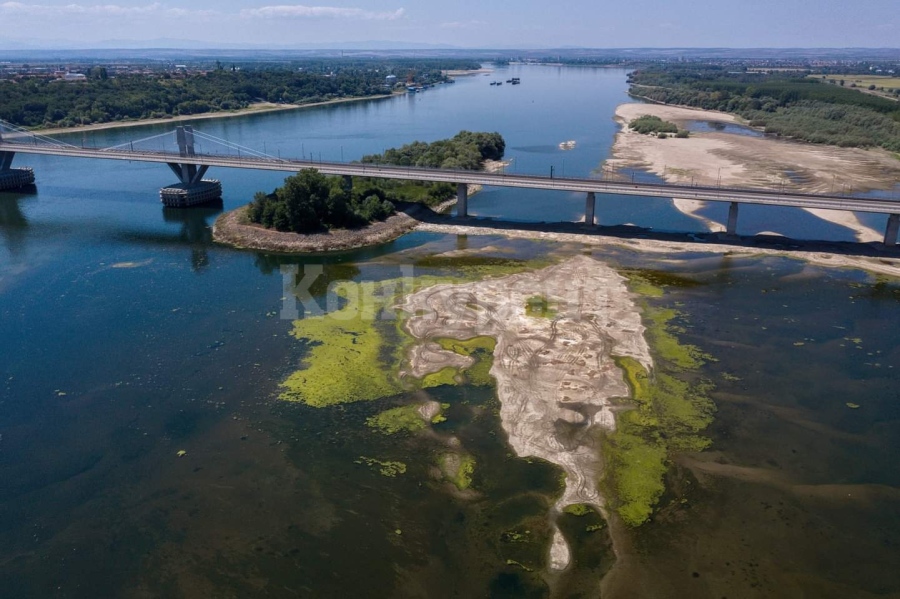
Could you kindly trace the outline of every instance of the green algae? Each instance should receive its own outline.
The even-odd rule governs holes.
[[[420,405],[416,404],[412,404],[386,410],[378,414],[367,419],[366,423],[369,427],[373,428],[386,435],[393,435],[402,432],[406,432],[413,433],[426,428],[427,424],[420,412]]]
[[[468,489],[472,483],[476,462],[473,456],[466,454],[447,453],[439,456],[439,465],[441,470],[445,477],[461,491]]]
[[[441,411],[434,415],[431,419],[431,424],[438,424],[447,421],[447,417],[444,415],[444,411],[450,408],[450,403],[440,403]]]
[[[468,384],[478,386],[489,386],[494,384],[494,379],[489,373],[493,363],[494,349],[497,343],[494,338],[486,336],[479,336],[470,339],[460,340],[449,338],[438,338],[434,340],[442,349],[473,358],[475,362],[467,368],[462,369],[461,373]]]
[[[530,530],[525,530],[521,532],[513,530],[501,532],[500,538],[501,542],[508,543],[526,543],[532,541]]]
[[[534,569],[528,567],[520,562],[516,560],[511,559],[507,559],[506,564],[511,566],[515,566],[519,567],[528,572],[532,572],[533,570]]]
[[[563,510],[564,513],[570,514],[579,517],[594,513],[594,510],[589,506],[585,504],[571,504],[566,506]]]
[[[647,278],[635,273],[624,273],[628,281],[628,288],[634,293],[647,297],[658,298],[664,296],[664,291],[661,287],[650,282]]]
[[[669,457],[673,452],[702,451],[712,442],[701,433],[712,423],[715,406],[709,395],[713,384],[704,381],[688,382],[685,371],[695,371],[712,358],[695,346],[680,343],[675,333],[684,332],[670,322],[681,314],[674,310],[654,308],[644,305],[644,319],[647,326],[649,344],[657,357],[656,369],[651,373],[638,361],[629,357],[613,357],[631,392],[634,408],[620,414],[617,420],[617,430],[606,437],[603,448],[610,462],[604,482],[614,499],[615,510],[628,526],[639,526],[649,520],[657,503],[665,490],[664,477],[668,469]]]
[[[683,314],[673,309],[650,309],[645,307],[645,324],[647,328],[648,341],[653,351],[661,360],[665,361],[678,368],[688,370],[696,370],[706,363],[715,359],[709,354],[704,352],[694,345],[680,342],[676,336],[685,332],[684,328],[672,323],[678,318],[682,318]]]
[[[456,385],[458,382],[460,374],[458,369],[453,367],[445,367],[437,372],[428,374],[423,377],[421,384],[422,388],[431,388],[446,385]]]
[[[556,317],[558,313],[558,308],[554,303],[550,302],[544,295],[535,295],[526,299],[525,308],[525,315],[531,317],[552,319]]]
[[[383,335],[376,325],[377,310],[385,305],[384,299],[379,302],[370,296],[370,301],[364,301],[364,295],[337,291],[347,302],[339,309],[327,314],[297,320],[291,333],[295,338],[308,340],[311,346],[305,361],[307,367],[292,374],[282,385],[287,390],[279,396],[285,400],[302,402],[314,407],[325,407],[337,404],[376,399],[396,394],[402,390],[399,383],[391,373],[396,370],[385,364],[382,355]]]
[[[364,456],[360,456],[354,463],[363,464],[367,466],[378,470],[381,475],[392,478],[405,473],[407,469],[406,463],[395,461],[382,461],[377,459]]]

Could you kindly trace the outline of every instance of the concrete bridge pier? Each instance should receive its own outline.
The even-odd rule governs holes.
[[[738,221],[739,203],[737,202],[730,202],[729,211],[726,229],[726,234],[732,236],[736,236],[737,219]]]
[[[596,203],[595,192],[587,192],[585,208],[585,216],[584,220],[585,224],[592,226],[596,224],[595,219],[595,211]]]
[[[468,185],[460,182],[457,186],[457,217],[467,217]]]
[[[897,245],[898,237],[898,231],[900,231],[900,214],[889,214],[889,216],[885,232],[884,241],[884,246],[893,246]]]
[[[160,189],[160,197],[163,204],[168,207],[186,207],[208,203],[220,199],[222,194],[221,183],[217,180],[208,180],[202,179],[208,169],[208,165],[198,165],[190,161],[166,163],[179,179],[179,183]],[[176,138],[180,156],[184,158],[191,158],[195,157],[193,130],[191,126],[178,126],[176,130]]]
[[[9,151],[0,151],[0,191],[20,188],[33,185],[35,180],[32,168],[12,168],[11,165],[16,152]],[[0,142],[2,142],[2,133],[0,133]]]

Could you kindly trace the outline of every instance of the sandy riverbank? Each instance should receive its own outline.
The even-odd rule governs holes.
[[[488,68],[479,68],[481,69],[463,70],[443,70],[442,74],[449,77],[471,76],[484,74],[488,74],[494,72],[494,69]]]
[[[292,110],[337,104],[382,99],[393,97],[394,93],[385,95],[345,98],[305,104],[278,104],[265,102],[255,103],[244,109],[232,111],[226,111],[189,115],[183,115],[171,117],[111,122],[64,128],[38,129],[32,132],[42,135],[64,134],[123,128],[177,122],[227,118],[272,112]]]
[[[731,124],[739,124],[739,120],[731,114],[665,105],[627,103],[617,107],[615,118],[624,128],[617,136],[610,157],[604,165],[618,171],[639,168],[649,171],[672,183],[731,186],[781,188],[814,193],[841,193],[892,189],[900,178],[900,161],[888,152],[875,149],[843,148],[721,132],[692,133],[687,139],[668,138],[661,139],[627,130],[627,123],[641,115],[650,114],[672,122],[683,128],[691,121]],[[883,234],[861,224],[854,214],[840,211],[810,210],[816,216],[854,230],[860,242],[879,241]],[[680,199],[675,206],[693,216],[703,203]],[[721,225],[704,220],[715,230],[722,230]]]

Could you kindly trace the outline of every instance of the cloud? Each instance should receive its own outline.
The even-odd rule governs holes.
[[[0,3],[0,14],[51,17],[79,16],[79,15],[99,17],[107,16],[114,17],[150,15],[166,15],[175,17],[194,16],[210,16],[218,14],[214,11],[200,11],[177,8],[165,8],[162,4],[156,3],[140,6],[124,6],[112,4],[83,5],[79,4],[72,4],[57,6],[34,4],[26,4],[19,2]]]
[[[459,21],[445,22],[440,24],[440,28],[451,29],[459,29],[473,27],[478,27],[487,25],[488,23],[484,21],[476,20],[469,20],[467,21]]]
[[[395,11],[379,12],[368,11],[360,8],[350,8],[319,6],[291,5],[276,5],[250,9],[240,10],[240,16],[246,18],[285,18],[308,19],[344,19],[367,20],[396,20],[402,18],[405,13],[405,9],[401,8]]]

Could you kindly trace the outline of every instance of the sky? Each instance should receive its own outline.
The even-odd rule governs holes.
[[[541,48],[564,47],[614,48],[648,47],[900,47],[900,5],[897,0],[623,0],[444,0],[321,0],[322,4],[295,4],[287,0],[67,0],[0,0],[0,44],[24,40],[39,45],[73,41],[81,45],[110,40],[134,40],[183,39],[217,44],[290,45],[382,40],[403,43],[443,44],[466,48]]]

